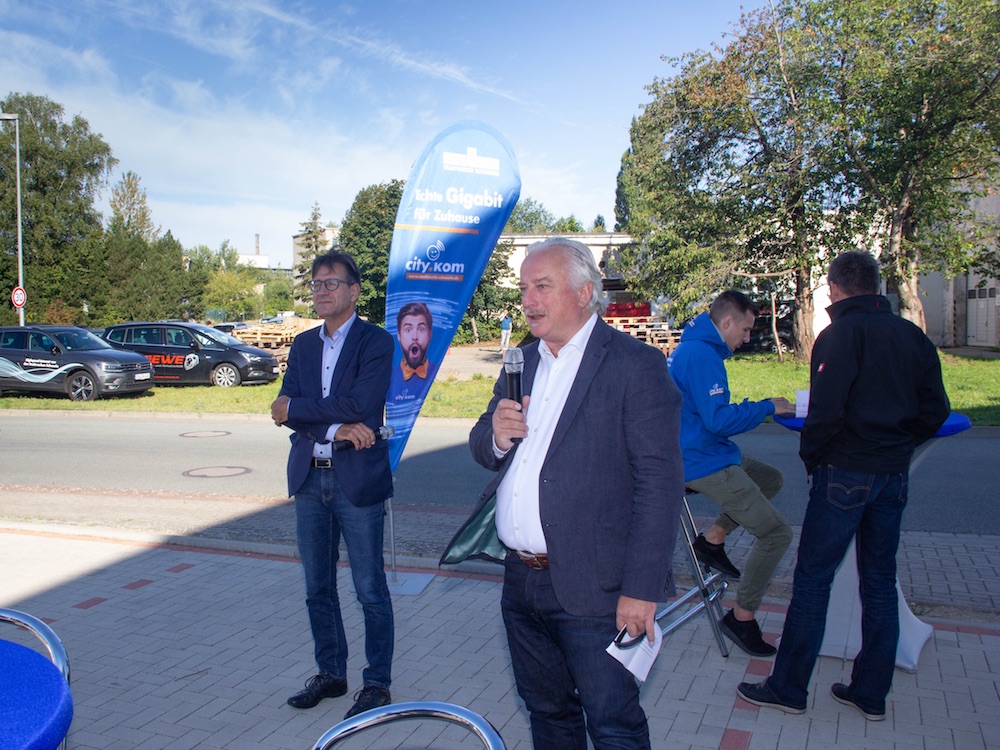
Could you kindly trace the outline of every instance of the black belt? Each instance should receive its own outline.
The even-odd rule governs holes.
[[[515,553],[521,561],[533,569],[538,570],[543,570],[549,568],[549,562],[548,555],[544,553],[532,553],[518,550],[514,550]]]
[[[312,466],[315,468],[325,469],[329,469],[333,468],[332,458],[328,458],[312,457]]]

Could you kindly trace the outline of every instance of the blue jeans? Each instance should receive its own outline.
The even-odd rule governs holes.
[[[907,501],[908,483],[907,474],[866,474],[824,465],[814,470],[809,502],[802,529],[792,595],[772,675],[766,683],[778,698],[797,707],[806,707],[808,685],[823,639],[831,587],[835,572],[855,534],[862,609],[862,647],[854,661],[850,689],[852,698],[863,708],[882,713],[891,684],[899,635],[898,606],[896,587],[896,558],[902,514]]]
[[[361,507],[354,506],[343,492],[334,470],[312,468],[295,498],[297,540],[305,578],[307,605],[314,642],[316,662],[319,670],[340,678],[346,678],[347,643],[337,590],[337,566],[341,534],[346,544],[354,585],[364,613],[367,666],[363,673],[364,684],[389,689],[394,641],[393,611],[384,570],[383,547],[384,504]]]
[[[534,750],[586,750],[588,730],[596,750],[611,748],[648,749],[650,745],[646,717],[639,703],[639,689],[634,677],[605,650],[617,634],[614,614],[603,616],[574,616],[563,611],[555,596],[548,570],[534,571],[515,556],[508,556],[501,603],[517,689],[529,710]]]

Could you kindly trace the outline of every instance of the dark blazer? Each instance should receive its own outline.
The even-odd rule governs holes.
[[[394,345],[392,336],[387,331],[359,319],[355,320],[345,340],[331,383],[330,395],[323,399],[321,376],[323,344],[319,326],[296,336],[291,347],[280,393],[291,398],[287,425],[293,429],[287,468],[288,492],[291,498],[301,486],[309,470],[315,442],[324,440],[328,427],[333,424],[363,422],[374,430],[383,424],[385,400],[390,378]],[[392,480],[387,441],[379,440],[370,448],[359,451],[351,449],[333,453],[333,464],[337,477],[349,500],[358,507],[377,504],[392,496]]]
[[[558,423],[540,474],[540,514],[548,551],[552,583],[560,604],[569,614],[599,616],[615,612],[620,594],[649,601],[663,601],[672,588],[671,565],[683,493],[683,466],[679,445],[680,393],[670,378],[663,353],[597,320]],[[493,454],[492,414],[499,400],[507,396],[505,377],[500,375],[491,402],[470,434],[470,446],[476,462],[498,473],[484,491],[474,512],[446,549],[440,562],[451,565],[469,557],[500,559],[507,552],[497,537],[493,520],[496,488],[519,451],[529,449],[530,442],[517,445],[499,461]],[[529,395],[540,357],[537,341],[525,348],[524,392]]]

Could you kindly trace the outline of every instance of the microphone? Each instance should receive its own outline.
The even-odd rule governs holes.
[[[394,428],[386,425],[381,425],[375,432],[376,441],[383,440],[387,440],[394,435]],[[332,444],[332,451],[337,452],[344,451],[350,449],[354,449],[354,443],[350,440],[335,440]]]
[[[504,370],[506,374],[507,390],[507,397],[521,404],[522,398],[522,374],[524,367],[524,357],[523,352],[520,348],[512,347],[506,350],[504,356]],[[523,440],[519,438],[513,438],[513,443],[519,443]]]

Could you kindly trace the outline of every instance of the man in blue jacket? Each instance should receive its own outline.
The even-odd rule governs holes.
[[[703,564],[740,581],[736,603],[720,622],[721,630],[749,655],[772,656],[776,648],[764,641],[755,615],[774,571],[792,540],[791,527],[770,501],[782,487],[783,477],[778,469],[743,455],[731,437],[754,429],[772,414],[794,415],[794,407],[784,398],[773,398],[757,402],[730,403],[730,394],[724,361],[742,344],[747,342],[760,308],[741,292],[732,290],[720,293],[707,312],[699,315],[683,330],[680,344],[668,359],[670,373],[683,396],[681,419],[681,439],[686,487],[709,498],[723,509],[712,527],[695,541],[695,550]],[[756,539],[742,575],[729,560],[722,545],[727,535],[741,525]]]

